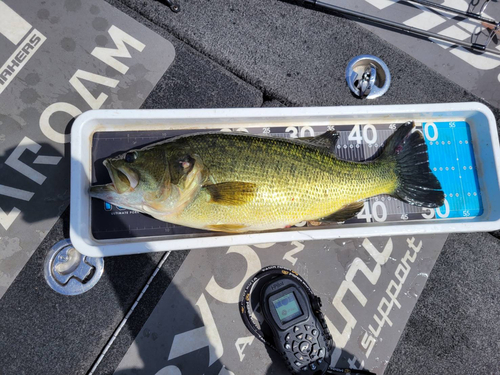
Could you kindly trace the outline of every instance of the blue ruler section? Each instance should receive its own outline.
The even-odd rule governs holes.
[[[446,195],[446,204],[435,211],[436,218],[457,217],[468,217],[481,215],[483,210],[477,175],[476,167],[468,123],[461,121],[454,122],[432,122],[423,123],[423,132],[428,147],[430,167],[439,180]]]

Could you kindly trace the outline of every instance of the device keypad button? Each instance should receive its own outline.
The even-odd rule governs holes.
[[[307,365],[306,367],[305,365],[304,368],[303,366],[301,370],[303,371],[307,371],[308,369]]]
[[[298,348],[299,346],[299,342],[297,341],[293,341],[292,346],[292,350],[295,352]]]
[[[306,334],[305,339],[312,343],[314,339],[313,337],[308,334]]]
[[[318,356],[322,358],[323,356],[324,358],[325,352],[324,348],[321,348],[318,352]]]
[[[294,333],[298,332],[300,329],[298,326],[295,326],[293,329]]]
[[[295,361],[294,364],[298,367],[302,366],[302,363],[298,361]]]
[[[312,327],[309,325],[304,325],[305,330],[308,331],[310,331],[308,330]]]
[[[311,333],[312,333],[313,336],[316,336],[318,333],[319,332],[315,329],[313,329]]]
[[[285,343],[284,348],[287,350],[291,350],[292,347],[291,347],[290,343]]]
[[[290,337],[290,333],[288,333],[285,337],[285,341],[289,341],[291,336]]]
[[[304,354],[308,354],[311,346],[309,342],[304,341],[300,343],[299,348],[300,352]]]
[[[299,333],[301,334],[297,334],[296,337],[298,340],[302,340],[304,336],[303,333]]]
[[[304,361],[304,358],[302,354],[298,352],[296,353],[294,353],[296,358],[301,361]]]
[[[318,350],[318,346],[317,344],[313,344],[311,349],[310,354],[311,359],[312,359],[317,356]]]
[[[309,365],[309,366],[312,371],[316,370],[317,368],[316,364],[312,363]]]

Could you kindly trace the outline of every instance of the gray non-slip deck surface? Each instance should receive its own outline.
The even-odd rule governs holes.
[[[278,1],[181,0],[182,12],[174,15],[163,3],[150,0],[124,0],[109,2],[172,41],[176,49],[176,60],[145,102],[144,108],[246,107],[266,105],[365,105],[476,101],[480,100],[353,22]],[[160,258],[159,254],[118,258],[107,261],[105,276],[94,290],[80,297],[70,299],[53,294],[44,283],[41,266],[45,254],[53,243],[67,235],[68,216],[63,216],[0,301],[0,374],[84,374],[89,370],[114,330],[128,310]],[[452,234],[448,239],[388,366],[386,374],[441,373],[446,374],[499,373],[500,353],[497,319],[500,314],[499,241],[490,234]],[[391,69],[393,83],[387,95],[372,102],[362,102],[351,95],[345,83],[344,68],[353,56],[369,53],[381,57]],[[179,253],[166,263],[158,278],[98,369],[101,374],[112,374],[187,254]],[[493,108],[497,120],[500,114]]]

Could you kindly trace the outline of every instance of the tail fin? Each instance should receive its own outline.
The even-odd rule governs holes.
[[[394,158],[396,162],[396,172],[398,180],[397,187],[392,195],[406,202],[416,206],[433,208],[443,206],[445,197],[440,183],[429,167],[429,163],[427,147],[421,131],[412,131],[414,128],[414,122],[407,122],[399,128],[388,140],[381,158]]]

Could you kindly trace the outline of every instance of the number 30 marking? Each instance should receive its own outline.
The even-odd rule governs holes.
[[[305,137],[307,136],[314,137],[315,135],[313,128],[309,126],[305,126],[300,128],[300,137]],[[285,129],[285,132],[290,133],[290,138],[298,138],[299,136],[298,128],[290,126]],[[305,134],[308,133],[308,135]]]

